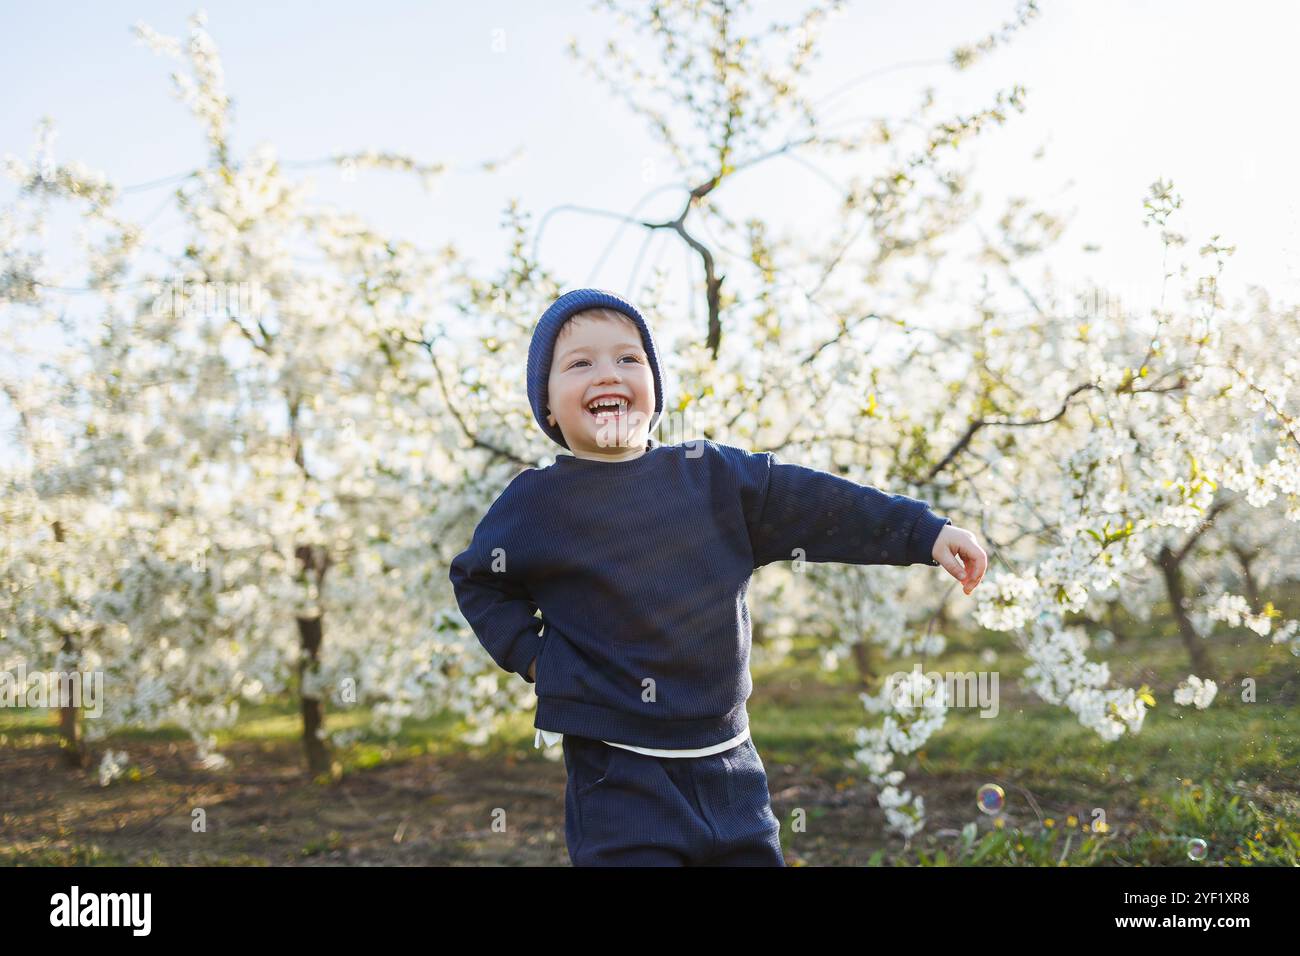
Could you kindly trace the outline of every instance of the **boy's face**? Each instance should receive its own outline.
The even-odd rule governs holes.
[[[620,452],[629,448],[643,449],[654,410],[654,379],[636,324],[623,315],[589,311],[576,314],[562,326],[556,340],[548,382],[548,423],[559,427],[573,453],[579,457],[611,457],[610,451]],[[619,411],[605,410],[599,417],[587,407],[602,396],[623,398],[624,405]]]

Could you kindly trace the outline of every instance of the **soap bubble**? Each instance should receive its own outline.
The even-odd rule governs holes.
[[[1189,859],[1195,861],[1203,860],[1207,856],[1208,844],[1203,838],[1190,838],[1187,844],[1187,854]]]
[[[978,789],[977,798],[979,809],[986,814],[995,814],[1001,812],[1004,804],[1005,794],[1001,787],[995,784],[987,784]]]

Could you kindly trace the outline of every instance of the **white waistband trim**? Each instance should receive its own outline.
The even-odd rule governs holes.
[[[675,757],[694,757],[711,755],[730,749],[744,742],[750,735],[750,730],[747,725],[742,732],[729,740],[709,747],[690,749],[665,749],[647,748],[607,741],[602,741],[609,745],[652,756]],[[564,737],[562,733],[548,731],[537,729],[535,737],[535,748],[542,748],[544,742],[547,747],[560,743]]]

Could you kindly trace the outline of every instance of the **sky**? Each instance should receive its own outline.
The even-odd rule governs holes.
[[[975,42],[1015,16],[1013,0],[858,0],[826,29],[807,89],[828,122],[869,115],[899,116],[932,85],[944,116],[976,110],[1016,83],[1025,86],[1028,109],[970,142],[966,155],[986,212],[995,218],[1007,196],[1022,195],[1074,220],[1052,263],[1053,274],[1102,277],[1121,288],[1152,290],[1161,275],[1159,238],[1142,224],[1142,203],[1153,180],[1171,179],[1184,200],[1182,229],[1197,246],[1215,232],[1237,247],[1231,281],[1265,286],[1276,299],[1297,299],[1300,208],[1292,175],[1300,131],[1283,117],[1298,84],[1292,46],[1300,29],[1300,5],[1265,2],[1210,3],[1167,0],[1042,0],[1040,16],[968,72],[945,65],[954,46]],[[452,241],[485,272],[500,264],[507,243],[502,212],[512,196],[534,217],[565,203],[626,213],[651,187],[671,181],[671,162],[643,120],[564,52],[570,36],[588,53],[624,31],[603,7],[579,0],[444,2],[210,2],[204,5],[234,102],[236,153],[272,141],[283,161],[315,161],[339,150],[387,149],[451,166],[433,196],[399,175],[366,171],[350,182],[328,167],[312,172],[319,199],[362,212],[379,226],[434,249]],[[57,122],[56,159],[81,161],[127,187],[187,172],[204,162],[202,129],[170,90],[171,63],[136,40],[129,27],[139,19],[161,33],[186,38],[192,7],[172,2],[1,3],[0,150],[28,160],[40,116]],[[562,211],[551,218],[537,252],[564,285],[627,289],[642,237],[628,229],[605,258],[618,224],[608,219]],[[775,160],[727,185],[730,216],[758,209],[794,234],[816,235],[835,193],[796,163]],[[129,193],[123,210],[143,219],[167,203],[166,187]],[[803,13],[800,3],[758,2],[755,16],[785,21]],[[685,274],[687,256],[664,240],[646,256]],[[679,197],[667,191],[640,209],[648,217],[677,210]],[[477,172],[474,165],[522,150],[522,156],[496,174]],[[154,236],[179,235],[163,214]],[[0,204],[12,201],[14,185],[0,180]],[[826,99],[869,70],[874,76]]]

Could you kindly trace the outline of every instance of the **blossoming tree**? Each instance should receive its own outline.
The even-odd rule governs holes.
[[[15,351],[35,373],[5,383],[26,457],[6,468],[0,616],[7,665],[99,668],[111,676],[106,718],[86,725],[92,739],[118,727],[181,723],[215,763],[211,733],[236,718],[238,705],[297,690],[310,769],[329,770],[325,706],[366,708],[377,728],[445,708],[465,716],[477,741],[531,700],[532,690],[492,665],[455,609],[445,570],[487,505],[519,469],[545,463],[555,449],[531,421],[522,376],[533,321],[562,287],[541,261],[546,226],[512,203],[506,212],[513,248],[496,273],[473,275],[451,248],[428,250],[380,233],[353,214],[312,207],[270,145],[235,157],[220,59],[199,16],[176,85],[204,129],[209,162],[178,180],[175,199],[188,231],[182,252],[148,264],[149,223],[129,221],[116,206],[121,190],[79,164],[58,164],[44,139],[29,163],[8,160],[22,200],[0,223],[0,293],[14,339],[59,326],[70,287],[46,261],[40,237],[45,204],[72,202],[87,222],[85,291],[99,307],[97,332],[52,355],[35,334]],[[1160,181],[1143,202],[1171,262],[1161,303],[1147,314],[1080,313],[1070,291],[1028,276],[1065,228],[1056,217],[1012,201],[991,237],[974,227],[971,172],[957,166],[960,144],[1025,107],[1018,86],[971,115],[939,116],[930,94],[902,120],[874,118],[835,132],[801,90],[818,31],[841,4],[814,5],[802,20],[754,32],[712,6],[688,3],[616,11],[662,48],[656,59],[613,49],[592,68],[660,99],[629,97],[674,159],[679,212],[667,220],[617,214],[633,234],[689,257],[687,283],[655,265],[627,289],[654,324],[668,370],[666,440],[713,437],[919,498],[979,534],[994,564],[973,602],[973,622],[1011,635],[1029,660],[1026,685],[1108,741],[1141,730],[1150,690],[1115,685],[1099,644],[1078,623],[1117,605],[1141,616],[1162,596],[1186,613],[1190,672],[1175,701],[1203,708],[1213,699],[1211,663],[1198,636],[1210,620],[1245,624],[1277,644],[1296,640],[1297,622],[1281,620],[1253,586],[1187,593],[1187,569],[1239,561],[1217,536],[1256,513],[1276,531],[1300,518],[1300,429],[1286,405],[1300,364],[1277,353],[1299,316],[1264,299],[1228,305],[1219,286],[1230,249],[1213,236],[1191,249],[1173,229],[1179,197]],[[826,664],[942,654],[946,638],[934,621],[949,596],[930,570],[804,563],[793,558],[758,572],[750,596],[765,651],[779,656],[794,630],[823,635]],[[908,837],[924,825],[924,799],[903,786],[902,760],[945,724],[945,710],[915,706],[921,678],[864,696],[858,751],[891,827]],[[814,237],[784,234],[770,210],[732,198],[734,185],[779,160],[794,159],[836,197]],[[372,150],[329,160],[334,169],[395,169],[427,180],[442,168]],[[959,71],[989,54],[1034,17],[1028,2],[1012,24],[951,57]],[[812,162],[818,155],[878,160],[842,184]],[[978,279],[946,242],[975,233]],[[160,53],[180,58],[180,43],[141,26],[138,34]],[[1250,581],[1290,574],[1258,557]]]

